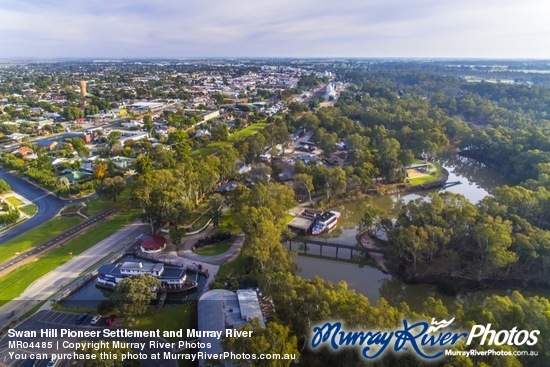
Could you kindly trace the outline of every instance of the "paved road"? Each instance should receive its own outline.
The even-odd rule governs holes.
[[[47,242],[37,245],[31,249],[4,262],[0,264],[0,273],[14,265],[24,260],[33,255],[38,254],[46,249],[55,245],[62,244],[70,240],[74,235],[82,235],[88,227],[92,226],[97,223],[102,221],[116,210],[113,208],[103,212],[100,214],[88,219],[64,232]]]
[[[55,216],[66,204],[66,202],[47,192],[43,189],[36,186],[0,168],[0,178],[5,180],[11,186],[12,190],[28,199],[38,207],[38,211],[35,216],[12,228],[0,234],[0,245],[38,226]]]
[[[32,284],[17,298],[0,307],[0,328],[2,328],[16,316],[18,316],[45,300],[49,300],[53,295],[74,280],[80,277],[81,273],[89,268],[99,261],[141,235],[150,232],[150,226],[139,221],[135,221],[82,253],[43,276]]]

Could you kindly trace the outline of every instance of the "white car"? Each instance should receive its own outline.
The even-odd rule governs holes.
[[[100,320],[102,316],[99,314],[97,315],[95,315],[92,319],[90,323],[91,325],[95,325]]]

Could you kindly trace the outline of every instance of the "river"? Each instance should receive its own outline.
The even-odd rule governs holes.
[[[434,285],[424,284],[407,285],[396,278],[382,272],[373,266],[372,262],[361,257],[350,260],[350,254],[348,250],[339,249],[339,260],[319,256],[318,246],[312,246],[309,255],[299,254],[295,259],[299,269],[299,274],[307,279],[316,276],[335,282],[342,281],[347,281],[348,287],[366,296],[373,302],[382,297],[394,305],[405,300],[411,307],[419,308],[428,296],[434,296],[442,299],[447,304],[452,304],[456,297],[445,296],[437,292]],[[518,183],[505,176],[500,172],[472,159],[461,157],[454,152],[448,152],[437,161],[449,171],[449,181],[459,181],[463,183],[443,190],[464,195],[473,203],[477,203],[490,193],[495,187],[507,184],[512,185]],[[341,243],[355,245],[359,222],[363,214],[364,200],[353,201],[330,208],[338,211],[342,214],[337,227],[333,231],[315,237]],[[375,204],[386,211],[393,212],[400,201],[407,202],[420,197],[424,197],[437,189],[418,193],[405,195],[393,195],[374,198]],[[495,293],[503,294],[507,291],[493,290],[489,291],[470,292],[466,295],[460,293],[457,298],[467,303],[481,296]],[[322,249],[324,255],[331,255],[335,254],[335,249],[326,247]]]

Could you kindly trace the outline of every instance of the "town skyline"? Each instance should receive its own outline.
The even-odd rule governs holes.
[[[139,59],[210,58],[345,58],[546,59],[550,58],[550,51],[540,46],[547,43],[550,36],[550,24],[543,19],[550,5],[541,0],[532,0],[520,3],[509,1],[483,0],[450,1],[443,3],[432,0],[422,0],[408,5],[398,1],[390,1],[379,4],[373,1],[348,1],[341,3],[310,0],[298,3],[285,0],[272,5],[244,0],[228,3],[212,0],[201,3],[176,3],[169,1],[119,1],[114,4],[100,0],[78,3],[64,1],[7,1],[0,5],[0,30],[4,36],[0,42],[0,58],[72,59],[79,58]]]

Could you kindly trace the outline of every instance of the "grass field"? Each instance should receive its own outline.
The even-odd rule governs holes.
[[[159,312],[156,311],[156,306],[150,306],[148,314],[139,318],[138,317],[139,323],[136,329],[141,330],[153,330],[158,329],[162,331],[180,330],[180,329],[184,330],[195,327],[192,324],[193,317],[196,311],[196,302],[189,302],[182,305],[165,305],[163,309]],[[183,339],[181,338],[165,338],[172,342]]]
[[[10,197],[5,197],[4,200],[8,202],[12,205],[16,207],[17,207],[24,204],[25,203],[16,197],[14,196],[8,196]]]
[[[222,217],[218,226],[218,229],[223,232],[231,232],[233,233],[238,231],[239,227],[235,222],[232,209],[229,209]]]
[[[229,140],[230,142],[234,142],[245,138],[255,133],[260,130],[261,130],[267,126],[267,122],[259,122],[257,123],[251,124],[251,125],[229,136]]]
[[[418,185],[433,182],[440,178],[442,173],[442,166],[434,162],[430,162],[432,163],[428,163],[433,167],[431,168],[435,167],[435,172],[434,172],[430,174],[410,179],[409,182],[412,185]]]
[[[268,124],[265,122],[258,122],[247,127],[229,136],[228,141],[213,142],[202,148],[196,150],[191,154],[195,155],[199,155],[203,157],[207,156],[228,146],[237,141],[245,138],[251,135],[264,128]]]
[[[82,219],[78,217],[55,217],[42,225],[5,243],[0,246],[0,262],[5,261],[14,255],[18,252],[22,252],[42,243],[55,236],[76,225],[82,221]]]
[[[38,209],[34,204],[30,204],[19,208],[20,211],[29,216],[32,216],[37,213]]]
[[[86,232],[86,235],[76,238],[64,245],[48,253],[32,262],[21,267],[0,278],[0,306],[5,303],[21,294],[29,285],[50,271],[69,260],[120,229],[134,220],[138,215],[134,212],[119,214],[112,219],[98,225]],[[79,218],[62,218],[64,220],[77,219]],[[51,226],[50,221],[44,225]],[[90,266],[94,265],[90,262]]]
[[[88,206],[87,216],[92,216],[111,208],[115,206],[115,202],[112,200],[98,197],[98,198],[91,199],[86,201],[86,205]],[[135,182],[131,182],[126,185],[126,187],[117,200],[123,200],[129,198],[133,187],[135,186]]]
[[[251,268],[251,257],[247,256],[241,254],[234,260],[230,262],[227,262],[221,265],[216,276],[219,279],[225,279],[233,276],[247,273]]]
[[[224,241],[224,242],[208,245],[200,248],[194,251],[197,255],[212,256],[222,254],[230,249],[233,243],[232,241]]]

